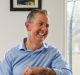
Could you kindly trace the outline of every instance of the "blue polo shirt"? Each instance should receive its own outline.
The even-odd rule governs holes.
[[[43,45],[41,48],[34,51],[29,50],[24,47],[24,39],[19,45],[13,48],[6,53],[5,56],[4,60],[1,62],[0,63],[0,75],[22,75],[23,72],[26,67],[31,67],[29,66],[34,67],[47,67],[55,70],[56,74],[57,75],[72,75],[71,70],[70,70],[68,65],[64,59],[62,55],[58,49],[49,45],[45,43]]]

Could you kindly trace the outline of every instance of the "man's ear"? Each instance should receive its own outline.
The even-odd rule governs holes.
[[[25,26],[28,31],[30,31],[30,24],[27,22],[25,22]]]

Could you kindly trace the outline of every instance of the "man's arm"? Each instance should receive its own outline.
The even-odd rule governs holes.
[[[25,69],[23,73],[23,75],[35,75],[39,74],[52,75],[56,75],[56,72],[53,70],[49,68],[41,67],[29,67]]]
[[[55,54],[55,58],[52,62],[52,67],[51,65],[52,69],[56,72],[56,75],[72,75],[72,70],[71,72],[70,68],[68,64],[60,52],[57,50]]]
[[[11,65],[10,60],[11,56],[7,54],[6,53],[5,58],[4,60],[0,62],[0,75],[12,75],[11,72]]]
[[[53,70],[49,68],[46,68],[42,67],[42,73],[44,73],[46,75],[56,75],[56,72]]]

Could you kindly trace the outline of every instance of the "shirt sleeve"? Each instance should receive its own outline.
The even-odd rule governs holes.
[[[11,57],[10,53],[7,53],[5,56],[4,60],[0,62],[0,75],[13,75],[12,72],[11,61]]]
[[[55,55],[55,57],[52,63],[52,68],[56,73],[56,75],[72,75],[72,71],[70,70],[69,66],[62,55],[58,50]]]

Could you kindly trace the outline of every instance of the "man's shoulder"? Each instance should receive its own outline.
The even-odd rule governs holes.
[[[18,53],[19,50],[18,45],[16,46],[11,48],[6,52],[5,56],[10,57],[14,56],[17,52]]]
[[[19,50],[19,46],[17,44],[17,46],[10,48],[7,53],[13,53],[18,51]]]
[[[55,45],[50,44],[46,44],[47,46],[47,50],[53,52],[55,52],[59,50],[56,46],[55,48]]]
[[[46,48],[46,53],[52,58],[56,58],[62,55],[61,54],[61,53],[59,49],[53,45],[49,44],[48,43],[48,48]]]
[[[53,49],[53,50],[58,48],[55,47],[55,45],[46,43],[44,44],[48,47],[46,48]]]
[[[12,62],[21,54],[19,54],[19,50],[18,46],[14,46],[16,47],[13,47],[7,51],[5,55],[6,59],[7,59]]]

